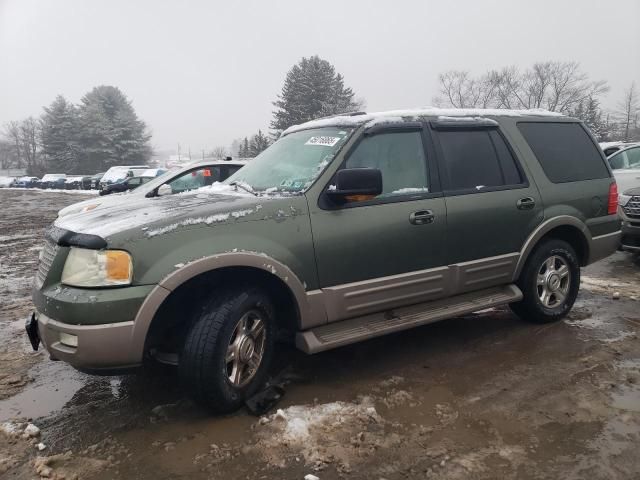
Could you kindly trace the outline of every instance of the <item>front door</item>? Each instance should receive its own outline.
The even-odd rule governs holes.
[[[322,194],[318,205],[309,205],[320,285],[325,296],[329,322],[442,297],[446,294],[447,276],[445,242],[446,210],[435,169],[434,153],[425,140],[421,123],[406,129],[378,130],[373,134],[365,134],[349,153],[340,168],[378,168],[382,173],[383,193],[376,198],[350,202],[345,205],[334,205]],[[324,188],[330,188],[331,181]]]

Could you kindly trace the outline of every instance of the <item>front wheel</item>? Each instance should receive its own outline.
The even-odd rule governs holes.
[[[181,379],[195,400],[215,411],[223,413],[236,410],[265,383],[275,344],[275,331],[273,307],[269,297],[260,289],[253,287],[237,287],[218,292],[215,299],[206,304],[187,335],[180,358],[179,371]]]
[[[574,249],[565,240],[549,239],[538,245],[527,261],[519,278],[517,284],[523,293],[523,300],[511,305],[512,310],[523,319],[537,323],[548,323],[562,319],[571,309],[576,299],[580,283],[580,266]]]

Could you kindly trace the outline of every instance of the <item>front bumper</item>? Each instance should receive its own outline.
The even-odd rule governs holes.
[[[72,325],[56,321],[37,311],[34,315],[37,322],[37,333],[40,340],[53,359],[64,361],[79,369],[97,371],[135,368],[141,364],[142,358],[137,353],[132,343],[134,322],[131,321],[100,325]],[[61,334],[66,334],[76,338],[77,346],[72,346],[64,343]],[[28,333],[31,341],[32,334]]]
[[[79,369],[92,371],[126,369],[141,365],[143,356],[143,346],[134,337],[134,320],[143,302],[154,286],[137,286],[107,289],[83,289],[68,287],[52,286],[44,289],[34,289],[32,296],[36,309],[37,334],[52,358],[64,361]],[[78,346],[70,345],[64,334],[74,336]],[[29,332],[30,341],[35,341],[34,336]]]

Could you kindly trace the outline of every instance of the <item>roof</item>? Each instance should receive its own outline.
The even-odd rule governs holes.
[[[565,117],[560,113],[540,109],[520,110],[498,109],[468,109],[446,108],[427,107],[413,109],[385,111],[368,113],[362,112],[340,115],[314,120],[290,127],[283,132],[283,136],[296,131],[330,126],[353,127],[367,123],[371,124],[410,121],[426,117],[445,117],[450,118],[473,117],[535,117],[540,118],[545,117],[550,118]]]

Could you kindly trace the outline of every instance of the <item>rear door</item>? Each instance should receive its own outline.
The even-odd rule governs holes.
[[[446,204],[448,225],[447,232],[447,263],[451,265],[456,294],[510,282],[519,256],[519,252],[527,237],[543,219],[543,207],[537,187],[529,181],[518,159],[495,122],[484,122],[462,121],[457,124],[440,124],[432,121],[432,131],[434,135]]]
[[[446,210],[439,184],[433,149],[423,135],[423,124],[417,123],[373,130],[363,136],[347,155],[340,168],[378,168],[382,173],[383,193],[376,198],[350,202],[344,205],[333,204],[325,193],[321,194],[317,205],[310,204],[311,220],[320,286],[324,292],[329,322],[446,296],[448,275],[445,248]],[[330,181],[323,186],[325,192],[332,186]]]

